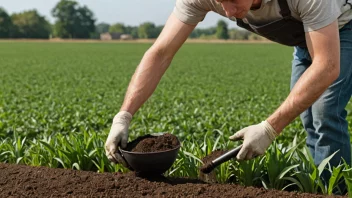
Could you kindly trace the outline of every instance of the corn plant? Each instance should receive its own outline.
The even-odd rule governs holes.
[[[54,149],[51,145],[55,144],[54,140],[49,137],[42,140],[37,140],[35,139],[30,141],[30,145],[29,151],[31,154],[28,159],[28,163],[29,163],[34,166],[47,166],[53,168],[58,168],[62,167],[59,161],[61,161],[56,159],[56,153]]]
[[[323,160],[319,166],[315,166],[314,161],[312,157],[309,152],[307,147],[304,147],[304,150],[297,150],[297,153],[302,163],[299,165],[295,171],[294,175],[295,179],[293,180],[302,192],[317,193],[322,193],[327,194],[327,188],[324,184],[320,177],[323,171],[326,167],[331,159],[336,153],[336,152],[327,158]],[[336,183],[332,181],[333,185],[334,184]]]
[[[2,157],[6,159],[3,161],[10,163],[17,163],[15,164],[25,163],[26,157],[29,155],[27,149],[26,141],[27,141],[26,137],[22,137],[20,136],[16,133],[13,134],[13,139],[5,139],[5,142],[3,142],[2,147],[1,145],[3,151],[0,154],[0,156],[4,156]]]
[[[343,173],[344,181],[345,179],[345,184],[346,184],[349,197],[352,197],[352,167],[351,167],[345,162],[344,161],[344,166],[345,166],[342,175]]]
[[[265,156],[265,164],[267,172],[266,177],[262,177],[263,186],[266,188],[271,188],[278,189],[282,190],[292,185],[292,184],[287,181],[291,181],[291,177],[289,176],[294,169],[300,165],[293,157],[296,150],[297,146],[291,148],[286,152],[278,147],[276,141],[274,143],[269,149]]]
[[[341,184],[343,187],[345,184],[345,182],[343,178],[343,171],[345,167],[345,165],[344,164],[340,164],[340,165],[336,167],[332,167],[332,171],[331,168],[329,170],[331,174],[331,176],[329,180],[327,188],[327,192],[325,192],[325,194],[332,195],[337,193],[342,194],[343,194],[344,189],[342,189],[340,188]]]
[[[202,151],[196,141],[190,139],[190,140],[182,142],[182,147],[181,145],[180,151],[176,160],[171,169],[165,174],[175,177],[183,177],[194,178],[198,178],[199,170],[198,170],[202,163],[200,156],[202,155]]]
[[[265,157],[257,157],[257,158],[250,160],[238,162],[234,162],[229,168],[230,168],[233,175],[232,182],[234,182],[240,184],[244,186],[262,186],[261,179],[262,175],[264,175],[265,167]]]
[[[9,152],[7,149],[8,148],[7,143],[8,145],[8,141],[9,140],[5,139],[1,141],[0,146],[0,160],[1,162],[5,162],[6,163],[8,161],[9,157],[7,156]]]

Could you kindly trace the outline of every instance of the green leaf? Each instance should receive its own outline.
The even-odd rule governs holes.
[[[74,163],[72,166],[72,169],[75,168],[78,170],[81,170],[79,164],[78,163]]]
[[[293,169],[299,166],[299,164],[295,164],[297,165],[292,165],[288,167],[285,168],[279,175],[277,179],[278,179],[278,180],[283,178],[283,176],[284,178],[286,174]]]
[[[40,140],[39,142],[43,145],[44,145],[45,149],[46,147],[50,153],[54,156],[55,156],[55,151],[53,147],[51,145],[44,141]]]
[[[325,159],[319,164],[318,168],[319,172],[319,175],[320,177],[325,167],[333,157],[338,151],[337,151],[335,152],[331,155]]]
[[[60,158],[54,157],[54,159],[60,163],[64,168],[68,168],[66,166]]]
[[[20,157],[16,159],[16,164],[19,164],[23,158],[24,157]]]
[[[293,177],[284,177],[281,179],[285,180],[293,182],[293,183],[290,184],[284,187],[282,190],[284,190],[288,187],[294,185],[298,186],[298,188],[299,188],[301,192],[305,192],[303,185],[296,179]]]
[[[333,194],[333,190],[336,186],[339,180],[341,179],[342,175],[342,170],[343,166],[339,166],[339,167],[333,169],[332,174],[329,181],[328,192],[329,195],[332,195]]]
[[[184,151],[184,154],[196,160],[202,164],[203,164],[202,160],[198,158],[194,155],[191,153]]]

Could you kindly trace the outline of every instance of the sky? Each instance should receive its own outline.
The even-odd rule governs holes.
[[[105,22],[110,24],[117,23],[123,23],[126,25],[130,25],[137,26],[142,23],[147,21],[155,23],[157,25],[163,25],[172,11],[176,0],[77,0],[78,4],[88,6],[94,13],[98,23],[101,22]],[[51,15],[51,10],[60,0],[0,0],[0,6],[4,8],[10,14],[31,9],[35,9],[48,20],[52,23],[56,20]],[[229,27],[235,27],[235,23],[221,16],[214,13],[209,13],[206,17],[204,21],[199,24],[198,27],[203,28],[215,26],[219,19],[223,19],[229,23]]]

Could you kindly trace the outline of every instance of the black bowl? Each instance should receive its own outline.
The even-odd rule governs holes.
[[[165,151],[144,153],[140,152],[133,152],[125,150],[120,148],[122,156],[130,167],[130,169],[140,174],[145,175],[160,175],[166,172],[172,165],[176,159],[180,148],[180,141],[179,144],[176,148]],[[151,137],[162,135],[161,133],[157,134],[149,135],[142,136],[127,144],[127,148],[131,148],[131,146],[146,138]]]

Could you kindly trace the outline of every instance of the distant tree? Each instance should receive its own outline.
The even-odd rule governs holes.
[[[189,37],[192,38],[198,38],[206,36],[204,37],[206,37],[214,35],[216,32],[216,27],[211,27],[209,28],[197,28],[194,30],[192,32]]]
[[[138,27],[130,26],[126,26],[126,34],[130,34],[132,37],[136,39],[136,38],[140,38],[138,36]]]
[[[217,28],[216,35],[218,39],[229,39],[228,29],[227,25],[228,26],[226,22],[222,20],[219,20],[217,24]]]
[[[74,23],[76,16],[76,11],[78,7],[78,3],[74,1],[70,1],[62,0],[52,9],[52,14],[57,20],[54,26],[54,30],[55,36],[62,38],[72,38],[74,34],[74,28],[75,24]]]
[[[109,29],[109,32],[112,33],[116,33],[125,34],[126,32],[126,28],[124,24],[120,23],[116,23],[116,24],[111,25]]]
[[[144,39],[157,38],[159,35],[161,30],[161,26],[157,27],[156,27],[154,23],[148,22],[141,24],[138,29],[138,34],[139,38],[146,38]]]
[[[10,36],[11,30],[13,26],[11,18],[6,11],[6,10],[1,7],[0,8],[0,38],[9,38]]]
[[[110,25],[106,23],[100,23],[96,25],[96,32],[99,34],[105,33],[109,32]]]
[[[80,7],[76,1],[70,0],[62,0],[52,9],[52,14],[57,20],[55,24],[55,33],[57,37],[64,38],[90,38],[91,34],[95,32],[95,20],[93,12],[86,6]]]
[[[14,38],[49,38],[51,31],[51,26],[49,22],[35,10],[31,10],[29,11],[25,11],[21,13],[13,14],[11,17],[13,25],[12,33],[11,33]]]
[[[155,30],[155,38],[157,38],[160,34],[162,31],[164,27],[164,25],[159,25],[161,26],[157,26]]]
[[[152,38],[151,37],[152,35],[155,28],[155,27],[154,23],[153,23],[148,22],[141,24],[138,29],[138,34],[139,38],[144,39]]]
[[[95,32],[95,21],[93,12],[86,6],[84,6],[77,9],[77,16],[75,22],[74,31],[75,29],[76,34],[75,34],[77,38],[89,38],[91,34]]]
[[[246,30],[236,29],[232,29],[230,30],[229,31],[229,39],[234,40],[247,40],[249,39],[249,35],[252,33]]]

